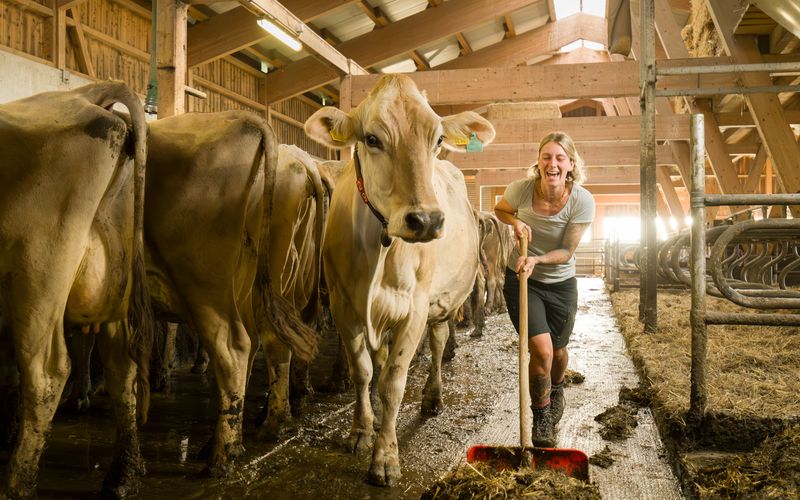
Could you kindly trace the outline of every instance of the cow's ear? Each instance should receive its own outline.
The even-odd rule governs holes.
[[[304,129],[307,135],[312,139],[328,147],[335,148],[342,148],[353,145],[356,141],[356,137],[354,133],[353,121],[348,114],[336,108],[328,106],[320,109],[307,119],[304,125]]]
[[[476,134],[476,138],[485,146],[492,142],[495,136],[495,130],[490,122],[478,114],[472,111],[468,111],[445,117],[441,120],[445,137],[444,148],[454,151],[463,151],[472,134]]]

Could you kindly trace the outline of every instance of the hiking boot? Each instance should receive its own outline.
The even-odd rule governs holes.
[[[565,406],[564,386],[564,382],[552,385],[550,396],[551,402],[551,409],[553,424],[554,426],[558,424],[562,418]]]
[[[551,404],[541,408],[532,408],[533,416],[532,441],[534,446],[539,447],[546,447],[550,448],[556,446],[556,439]]]

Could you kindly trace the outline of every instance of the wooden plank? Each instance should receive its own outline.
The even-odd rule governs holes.
[[[671,213],[673,217],[677,220],[680,227],[684,225],[684,220],[686,214],[676,191],[667,167],[659,164],[656,168],[656,178],[659,186]]]
[[[312,1],[306,0],[282,0],[281,3],[285,7],[297,17],[307,23],[324,16],[332,12],[339,7],[353,3],[356,0],[316,0]]]
[[[82,29],[85,35],[89,37],[97,40],[125,54],[145,62],[149,62],[150,58],[149,53],[138,49],[86,25],[82,25]],[[67,26],[74,27],[76,22],[71,18],[66,18],[66,22]]]
[[[67,36],[66,31],[66,11],[63,9],[55,9],[55,16],[54,20],[55,28],[55,67],[59,69],[66,69],[66,40]]]
[[[555,52],[565,45],[583,39],[605,44],[605,27],[604,20],[598,17],[580,13],[569,17],[556,23],[548,23],[543,26],[491,45],[465,56],[454,59],[436,67],[436,69],[453,69],[487,67],[515,66],[542,55]]]
[[[784,191],[788,193],[800,192],[800,150],[780,102],[775,94],[745,94],[745,99],[760,136],[765,146],[773,168]],[[737,13],[720,0],[707,0],[709,11],[725,49],[737,63],[755,63],[762,62],[762,58],[758,50],[755,37],[733,37],[733,28],[737,22]],[[749,72],[740,74],[742,82],[748,86],[771,85],[772,81],[767,75]],[[800,214],[799,208],[793,213]]]
[[[96,78],[92,60],[84,34],[82,23],[80,22],[77,9],[69,9],[75,24],[70,31],[72,44],[77,48],[76,52],[76,56],[79,66],[84,73],[92,78]]]
[[[756,194],[759,186],[759,182],[765,170],[765,166],[767,161],[767,155],[766,150],[762,145],[759,149],[754,159],[753,159],[751,167],[743,186],[743,192],[746,194]]]
[[[233,53],[253,44],[270,37],[270,35],[256,24],[257,18],[244,7],[237,7],[189,28],[187,32],[187,67],[192,67],[209,62],[220,57]]]
[[[87,0],[56,0],[56,6],[57,8],[66,10],[79,5],[85,2]]]
[[[210,90],[240,103],[246,106],[259,110],[265,110],[266,106],[262,103],[255,101],[230,90],[209,80],[196,75],[193,76],[194,85],[204,87]],[[287,116],[272,110],[271,115],[278,117],[285,117]]]
[[[379,30],[375,30],[347,41],[336,47],[340,52],[364,67],[369,67],[400,54],[403,54],[444,37],[479,26],[500,14],[513,11],[537,2],[534,0],[497,0],[493,3],[482,0],[450,0],[435,8],[425,10],[397,21]],[[307,57],[272,73],[267,76],[267,85],[270,90],[270,102],[276,102],[310,90],[338,79],[338,74],[316,59]]]
[[[516,168],[528,168],[536,159],[538,145],[531,145],[524,148],[501,149],[491,145],[481,153],[470,153],[452,152],[448,159],[462,168],[489,169]],[[587,167],[618,166],[639,166],[639,145],[637,141],[622,145],[595,143],[586,143],[576,142],[576,146]],[[668,146],[661,145],[657,147],[656,152],[659,164],[673,164],[671,152]]]
[[[576,117],[545,119],[492,120],[496,133],[494,144],[513,144],[536,143],[543,137],[554,130],[563,130],[576,141],[607,141],[638,140],[640,132],[640,120],[638,116],[594,116],[592,117]],[[686,140],[690,139],[689,115],[673,115],[669,116],[657,116],[656,121],[656,132],[658,140]]]

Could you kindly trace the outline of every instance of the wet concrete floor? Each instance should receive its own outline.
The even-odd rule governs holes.
[[[215,414],[212,375],[194,375],[183,369],[172,376],[168,394],[155,394],[151,409],[151,420],[141,431],[142,450],[149,472],[142,480],[139,498],[201,498],[394,499],[417,498],[437,479],[465,460],[465,450],[470,444],[518,445],[517,337],[506,314],[489,317],[483,338],[471,339],[468,331],[459,331],[456,357],[443,368],[445,410],[437,417],[423,418],[419,411],[428,360],[423,354],[412,367],[397,426],[403,479],[392,489],[369,486],[365,480],[370,456],[353,456],[343,449],[353,414],[353,391],[341,394],[316,393],[307,398],[302,411],[276,443],[256,442],[255,416],[263,402],[261,396],[266,384],[261,354],[251,379],[246,405],[245,452],[230,477],[220,481],[199,476],[204,464],[195,457],[211,432]],[[678,499],[682,497],[648,408],[640,409],[633,437],[620,442],[603,441],[593,417],[617,403],[619,388],[639,385],[637,377],[611,313],[610,302],[601,279],[581,277],[578,319],[570,346],[570,368],[586,376],[585,383],[566,388],[567,407],[559,429],[559,446],[579,448],[591,456],[608,445],[616,461],[607,469],[591,466],[591,477],[606,499]],[[106,396],[96,394],[88,413],[77,416],[58,413],[43,460],[38,492],[41,499],[96,498],[110,462],[114,436],[112,417]]]

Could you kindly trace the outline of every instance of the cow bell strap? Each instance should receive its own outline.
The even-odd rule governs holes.
[[[358,147],[356,144],[354,152],[354,161],[356,172],[356,184],[361,198],[381,224],[382,228],[380,240],[383,247],[388,247],[391,243],[391,238],[388,234],[388,222],[384,216],[372,205],[366,193],[364,183],[360,161],[358,153]]]

